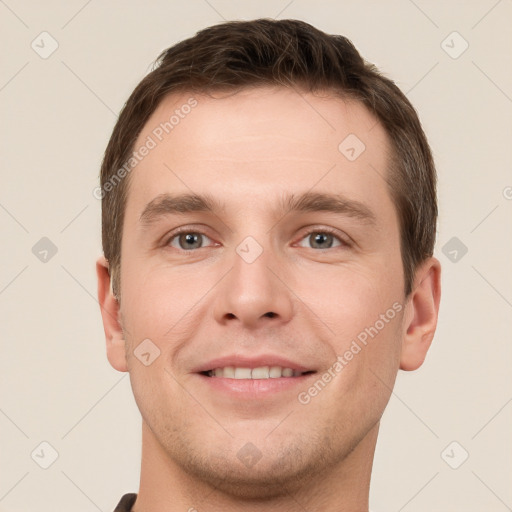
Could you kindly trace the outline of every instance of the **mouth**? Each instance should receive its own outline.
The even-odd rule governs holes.
[[[288,395],[282,393],[291,393],[306,386],[313,375],[317,373],[318,368],[313,369],[300,362],[278,354],[233,354],[221,356],[204,363],[192,369],[191,373],[199,377],[198,384],[209,395],[212,400],[223,400],[227,398],[229,404],[244,404],[246,408],[248,403],[258,403],[264,399],[268,405],[273,400],[289,399]]]
[[[240,380],[255,380],[274,379],[299,377],[312,374],[317,372],[310,370],[303,371],[281,366],[261,366],[253,368],[247,367],[242,367],[227,366],[223,367],[219,367],[204,371],[198,372],[202,375],[213,378],[220,378]]]

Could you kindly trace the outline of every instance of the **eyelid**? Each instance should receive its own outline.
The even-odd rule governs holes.
[[[341,246],[351,247],[354,243],[349,236],[335,228],[315,225],[304,228],[306,231],[301,232],[301,236],[292,244],[294,245],[301,241],[313,233],[327,233],[332,235],[343,245]],[[213,241],[213,238],[206,233],[207,229],[203,226],[197,225],[186,225],[175,229],[164,237],[163,245],[167,247],[174,238],[183,233],[193,233],[202,235]],[[193,252],[210,246],[205,246],[198,249],[186,251],[188,250],[173,247],[173,249],[184,252]],[[337,247],[324,249],[326,250],[333,249]],[[216,241],[213,243],[219,245]]]
[[[211,237],[206,233],[207,230],[203,226],[196,228],[196,225],[185,225],[177,228],[166,234],[163,238],[162,246],[170,246],[170,243],[174,238],[183,233],[190,233],[199,234],[204,236],[213,241]],[[194,252],[190,250],[187,251],[183,249],[176,248],[172,247],[178,251],[189,252]],[[207,247],[201,247],[200,249],[206,248]],[[195,251],[199,250],[199,249],[195,249]]]
[[[306,237],[313,233],[326,233],[332,235],[340,241],[342,245],[347,246],[352,246],[353,242],[349,236],[342,232],[337,229],[329,227],[323,226],[310,226],[304,229],[308,230],[304,232],[300,236],[295,243],[302,241]]]

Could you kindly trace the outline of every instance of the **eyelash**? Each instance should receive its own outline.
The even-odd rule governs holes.
[[[299,241],[303,240],[314,233],[327,234],[331,235],[340,242],[341,246],[350,247],[352,243],[340,236],[337,230],[330,228],[316,228],[310,230],[303,234]],[[176,230],[168,237],[166,239],[164,246],[170,246],[170,244],[175,238],[181,234],[198,234],[210,238],[208,235],[199,229],[198,230],[188,227],[183,227]],[[189,253],[202,249],[207,247],[201,247],[197,249],[188,250],[172,247],[176,250]],[[315,249],[318,251],[340,248],[339,246],[324,249]],[[314,250],[315,248],[310,248]]]
[[[332,235],[336,240],[340,242],[340,246],[324,249],[324,250],[340,248],[341,246],[350,247],[351,245],[347,239],[349,237],[344,237],[340,236],[338,231],[332,228],[312,228],[304,234],[300,239],[301,241],[305,239],[314,233],[327,234]],[[321,251],[323,249],[317,249],[317,251]],[[310,248],[314,250],[316,248]]]

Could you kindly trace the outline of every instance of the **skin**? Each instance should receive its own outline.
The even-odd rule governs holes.
[[[413,370],[422,365],[436,329],[440,295],[440,263],[431,257],[417,269],[411,295],[405,297],[397,215],[385,180],[389,150],[386,132],[362,105],[326,95],[301,94],[284,88],[256,88],[234,94],[196,95],[198,105],[132,170],[123,229],[120,303],[111,293],[107,262],[102,257],[97,260],[98,288],[109,362],[117,371],[128,372],[143,422],[141,481],[135,512],[157,512],[185,510],[232,511],[367,511],[371,470],[380,421],[399,369]],[[270,352],[282,355],[317,371],[305,384],[265,397],[242,401],[214,390],[192,370],[218,356],[237,354],[259,355]],[[334,192],[364,204],[376,215],[374,225],[346,215],[327,212],[281,213],[275,210],[283,193]],[[222,211],[168,215],[149,226],[141,224],[140,215],[148,203],[161,193],[207,193],[226,204]],[[301,404],[296,397],[322,376],[365,328],[373,324],[397,302],[402,308],[308,404]],[[153,114],[138,139],[135,148],[191,96],[169,95]],[[189,233],[205,233],[201,248],[180,251],[179,236],[166,243],[179,226],[190,226]],[[351,132],[364,142],[366,149],[355,161],[349,161],[337,147]],[[249,265],[235,249],[249,235],[264,249],[261,255]],[[146,367],[133,352],[148,337],[160,349],[160,356]],[[250,441],[262,456],[255,465],[244,465],[236,453]],[[324,228],[333,228],[340,239],[315,248],[313,236]]]

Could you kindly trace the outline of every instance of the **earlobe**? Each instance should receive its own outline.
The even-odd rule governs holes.
[[[414,286],[406,308],[403,340],[400,361],[400,369],[408,371],[417,370],[423,363],[434,336],[437,325],[441,291],[441,285],[440,281],[441,269],[439,261],[432,256],[422,264],[416,271]]]
[[[98,299],[100,306],[106,342],[107,357],[112,367],[119,371],[124,372],[128,371],[125,352],[125,343],[123,330],[120,321],[120,309],[119,304],[113,293],[107,260],[102,256],[96,261],[96,270],[98,282]]]

